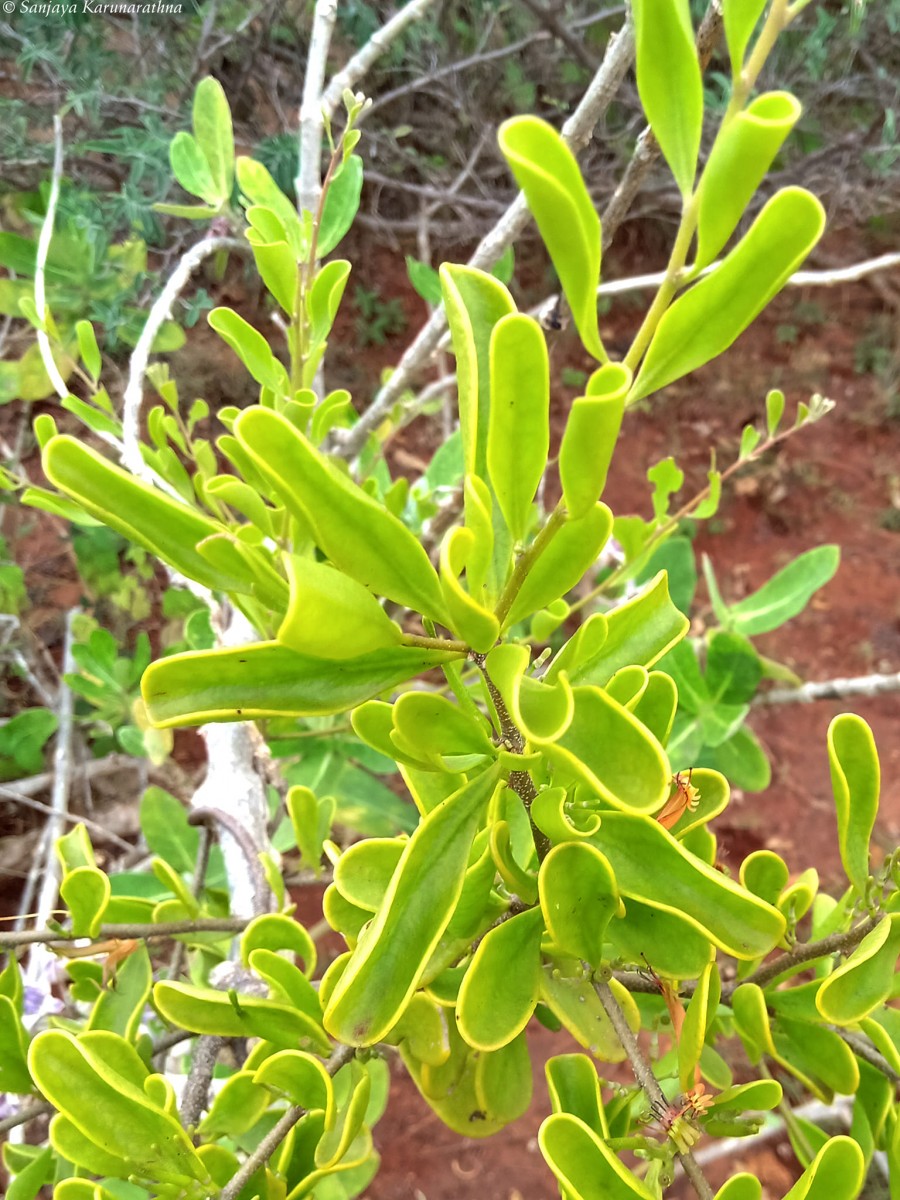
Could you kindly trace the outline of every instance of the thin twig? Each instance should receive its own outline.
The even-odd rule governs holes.
[[[47,316],[45,269],[53,236],[53,228],[59,198],[63,164],[62,116],[58,113],[53,116],[54,154],[50,190],[45,217],[41,229],[37,246],[34,285],[34,298],[37,315],[42,327],[37,330],[37,341],[44,367],[56,393],[62,399],[68,395],[68,389],[53,357],[49,336],[43,326]]]
[[[74,695],[65,681],[65,676],[75,671],[76,665],[73,655],[75,609],[70,609],[66,616],[62,676],[58,693],[57,714],[58,721],[53,763],[53,782],[51,796],[51,814],[47,823],[43,848],[43,874],[36,907],[37,925],[45,926],[56,904],[60,875],[60,869],[55,850],[55,843],[65,832],[72,761],[72,735],[74,711]],[[30,957],[27,971],[39,973],[41,958],[49,953],[38,949]]]
[[[358,454],[370,432],[376,428],[416,375],[430,359],[446,327],[446,317],[442,307],[437,309],[402,356],[396,368],[352,430],[336,432],[337,452],[348,459]],[[594,127],[613,99],[633,59],[634,41],[630,18],[610,40],[602,63],[577,107],[562,129],[562,139],[576,153],[589,139]],[[520,193],[493,228],[482,240],[469,261],[470,266],[486,269],[495,264],[527,224],[530,215],[524,195]]]
[[[130,939],[150,941],[197,933],[238,933],[243,931],[253,918],[249,917],[228,917],[224,918],[197,918],[171,922],[110,924],[101,925],[95,940]],[[0,931],[0,950],[40,943],[65,946],[80,940],[65,932],[44,928],[45,929],[5,933]]]
[[[889,1079],[895,1084],[900,1084],[900,1073],[895,1070],[871,1042],[857,1034],[838,1026],[831,1025],[827,1027],[839,1036],[851,1049],[857,1056],[863,1059]]]
[[[558,18],[552,7],[545,7],[536,0],[523,0],[523,2],[541,24],[547,28],[555,40],[567,48],[576,59],[588,70],[595,71],[597,64],[582,42]]]
[[[410,81],[378,96],[364,115],[367,119],[376,111],[400,98],[430,86],[444,78],[518,54],[529,46],[537,42],[550,40],[553,35],[547,29],[540,29],[505,45],[489,51],[480,51],[441,67],[429,73],[418,74]],[[570,29],[575,30],[593,25],[622,14],[626,11],[624,5],[615,5],[571,22]]]
[[[307,1110],[298,1106],[288,1109],[219,1194],[218,1200],[234,1200],[259,1168],[268,1160],[290,1131],[304,1115]],[[354,1057],[355,1047],[339,1045],[324,1065],[329,1075],[333,1076]]]
[[[634,153],[622,178],[601,216],[603,249],[608,248],[631,207],[645,177],[660,153],[658,142],[648,125],[638,138]],[[696,44],[702,71],[706,68],[721,34],[722,26],[722,12],[718,0],[712,0],[697,31]]]
[[[73,766],[71,774],[72,780],[92,780],[108,774],[114,774],[123,770],[136,769],[136,759],[123,753],[114,752],[102,758]],[[14,791],[16,799],[26,796],[33,796],[53,785],[54,773],[49,771],[8,781],[0,790]],[[53,697],[52,704],[57,703]]]
[[[668,1102],[623,1013],[607,981],[595,979],[594,986],[597,994],[629,1059],[636,1079],[650,1102],[651,1108],[668,1109]],[[679,1161],[700,1200],[713,1200],[713,1192],[691,1152],[678,1152]]]
[[[734,991],[743,984],[751,983],[763,987],[781,975],[816,959],[852,950],[879,924],[880,917],[869,917],[849,931],[839,932],[812,943],[797,943],[793,948],[765,964],[745,979],[732,981],[722,986],[722,1003],[729,1003]]]
[[[833,699],[842,699],[852,696],[872,697],[883,694],[900,691],[900,671],[892,674],[874,674],[858,677],[840,678],[819,682],[808,682],[796,688],[780,688],[760,693],[751,701],[754,707],[796,703],[809,703],[820,700]]]
[[[103,826],[100,822],[93,820],[84,815],[66,812],[63,816],[64,821],[69,824],[82,824],[97,835],[100,840],[111,842],[128,853],[134,849],[133,845],[112,831]],[[0,798],[8,799],[24,807],[38,812],[55,815],[55,809],[50,805],[33,799],[4,784],[0,788]]]
[[[136,476],[172,492],[145,463],[140,449],[140,416],[143,397],[143,385],[153,344],[164,322],[169,319],[175,302],[188,283],[192,274],[206,259],[222,250],[247,251],[247,244],[234,238],[217,236],[206,236],[186,251],[168,279],[162,291],[152,306],[132,354],[129,365],[129,378],[124,392],[122,417],[123,437],[121,445],[117,447],[122,464]]]
[[[408,25],[422,17],[435,0],[412,0],[395,13],[372,35],[368,41],[331,80],[321,97],[321,106],[327,116],[331,117],[337,109],[345,89],[352,89],[367,73],[375,62],[399,36]]]
[[[36,1118],[53,1113],[55,1108],[50,1103],[42,1101],[20,1110],[15,1114],[0,1120],[0,1134],[5,1133]]]

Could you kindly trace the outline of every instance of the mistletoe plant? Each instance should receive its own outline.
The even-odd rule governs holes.
[[[227,103],[211,81],[199,93],[194,132],[172,147],[179,179],[205,202],[199,216],[229,216],[235,180],[259,274],[284,316],[288,365],[238,313],[219,307],[208,318],[261,388],[256,406],[219,412],[218,454],[180,424],[176,386],[161,370],[142,463],[163,485],[134,475],[39,417],[44,468],[69,514],[102,521],[243,612],[261,640],[163,657],[143,674],[143,702],[154,726],[347,715],[360,742],[397,765],[418,813],[412,835],[370,837],[342,850],[330,838],[334,800],[302,785],[287,792],[286,809],[305,862],[334,866],[323,913],[347,946],[317,979],[315,939],[294,918],[274,856],[249,850],[263,912],[241,927],[240,962],[229,962],[224,894],[205,883],[198,831],[158,792],[141,813],[155,856],[152,888],[99,870],[83,827],[59,842],[69,922],[56,937],[97,939],[144,920],[117,966],[74,963],[69,972],[82,1017],[59,1017],[29,1041],[16,959],[0,975],[0,1079],[6,1091],[41,1095],[54,1107],[49,1148],[11,1147],[7,1159],[21,1197],[52,1181],[58,1200],[138,1196],[331,1200],[363,1191],[377,1164],[369,1129],[384,1105],[383,1046],[395,1046],[425,1100],[450,1127],[471,1138],[492,1135],[526,1111],[533,1083],[526,1030],[533,1018],[568,1033],[580,1049],[551,1058],[546,1070],[552,1108],[538,1141],[565,1198],[643,1200],[661,1196],[679,1160],[701,1198],[713,1195],[690,1150],[700,1136],[745,1136],[784,1101],[775,1070],[815,1096],[854,1095],[852,1136],[832,1137],[785,1111],[802,1172],[789,1200],[853,1200],[875,1151],[887,1151],[894,1194],[900,1186],[900,1018],[891,1006],[900,938],[899,856],[872,867],[869,844],[878,805],[878,761],[869,728],[852,714],[835,719],[827,739],[847,891],[837,899],[819,892],[815,869],[794,878],[771,850],[750,854],[735,877],[718,866],[713,823],[730,801],[726,777],[691,761],[684,736],[668,754],[679,693],[693,678],[680,651],[689,628],[660,570],[618,607],[591,612],[552,655],[533,656],[532,642],[567,615],[561,602],[595,566],[615,527],[603,489],[626,409],[728,349],[820,238],[825,214],[815,196],[795,187],[776,192],[728,254],[713,266],[800,111],[789,94],[750,95],[775,36],[799,7],[775,0],[747,54],[763,10],[760,0],[723,4],[734,95],[697,183],[703,84],[686,2],[635,3],[638,89],[684,203],[666,278],[622,362],[609,359],[597,320],[601,227],[574,158],[549,124],[524,116],[502,125],[499,145],[539,227],[595,371],[569,412],[556,467],[560,501],[546,514],[534,502],[548,467],[550,374],[544,331],[492,274],[445,264],[439,277],[457,365],[463,509],[433,559],[416,533],[409,489],[377,466],[377,438],[364,452],[362,486],[327,448],[336,424],[353,420],[346,392],[318,396],[313,386],[350,268],[346,261],[318,262],[346,225],[354,190],[329,228],[327,186],[317,213],[298,213],[259,163],[234,157]],[[249,1039],[204,1115],[188,1118],[155,1054],[189,1036],[208,1070],[225,1039]],[[348,96],[348,131],[333,149],[326,184],[352,172],[359,101]],[[171,934],[188,947],[156,983],[145,938]],[[761,1078],[737,1084],[717,1046],[735,1032]],[[767,606],[797,611],[809,594],[809,581],[781,578],[770,589]],[[739,1173],[719,1191],[719,1200],[760,1200],[760,1181]],[[600,1065],[630,1060],[637,1086],[605,1088]],[[672,1046],[650,1067],[637,1034],[664,1028]],[[638,573],[643,543],[661,541],[658,524],[636,539],[629,562]],[[784,403],[769,400],[769,438],[776,437]],[[726,659],[712,655],[706,683]]]

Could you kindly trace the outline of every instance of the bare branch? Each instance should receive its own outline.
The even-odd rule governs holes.
[[[321,163],[322,137],[324,125],[322,101],[328,54],[337,12],[337,0],[316,0],[312,32],[307,59],[302,100],[299,116],[300,132],[300,156],[296,186],[299,210],[312,213],[317,211],[321,186]]]
[[[60,875],[60,869],[55,850],[55,843],[65,832],[70,781],[74,706],[74,697],[64,678],[66,674],[75,670],[76,666],[73,655],[75,610],[71,609],[66,616],[62,679],[60,681],[56,713],[58,720],[53,765],[53,782],[51,796],[51,815],[47,823],[42,850],[43,872],[36,908],[36,918],[39,925],[45,925],[56,904]],[[29,960],[28,971],[39,971],[41,955],[49,952],[37,949]]]
[[[12,1129],[44,1115],[48,1115],[54,1112],[53,1106],[47,1102],[42,1101],[25,1108],[10,1116],[0,1120],[0,1134],[6,1133]]]
[[[668,1102],[623,1013],[607,981],[595,979],[594,986],[597,994],[629,1059],[636,1079],[653,1107],[668,1109]],[[679,1161],[700,1200],[713,1200],[713,1193],[691,1151],[678,1154]]]
[[[47,315],[45,276],[46,265],[53,234],[54,223],[59,197],[63,163],[62,117],[58,113],[53,116],[54,146],[54,156],[50,190],[45,218],[42,224],[37,247],[34,286],[34,299],[38,318],[43,325]],[[62,399],[68,395],[68,389],[54,360],[49,338],[43,327],[37,330],[37,340],[45,370],[58,396]]]
[[[200,918],[158,923],[102,924],[96,938],[103,941],[113,939],[133,939],[151,941],[196,933],[241,933],[253,918],[246,917],[229,917],[225,918]],[[59,931],[46,929],[0,933],[0,951],[38,943],[65,946],[80,940]]]
[[[851,950],[857,946],[879,923],[880,918],[871,916],[849,931],[836,933],[815,942],[795,944],[793,948],[765,964],[745,979],[724,984],[722,990],[722,1003],[729,1003],[734,992],[741,984],[751,983],[763,987],[781,975],[822,957]]]
[[[328,118],[333,115],[340,103],[344,89],[353,89],[375,62],[399,36],[408,25],[422,17],[435,0],[411,0],[406,5],[395,13],[386,23],[373,33],[369,40],[331,80],[321,99],[321,106]]]
[[[288,1109],[244,1163],[239,1170],[219,1194],[219,1200],[234,1200],[254,1174],[270,1157],[288,1134],[306,1112],[304,1108],[296,1106]],[[355,1055],[355,1048],[339,1044],[325,1064],[325,1069],[333,1077]]]
[[[892,674],[873,674],[859,677],[839,678],[821,682],[808,682],[796,688],[780,688],[761,693],[752,700],[753,707],[795,703],[808,703],[825,699],[842,699],[852,696],[872,697],[900,690],[900,671]]]
[[[375,98],[372,105],[364,115],[366,119],[379,109],[406,95],[412,94],[448,77],[519,53],[533,43],[548,40],[553,36],[548,30],[541,29],[493,50],[477,52],[426,74],[417,75],[414,79]],[[615,5],[572,22],[569,28],[573,30],[589,26],[622,14],[626,11],[624,5]]]
[[[82,814],[74,814],[67,811],[63,815],[63,820],[69,824],[82,824],[88,829],[92,831],[102,840],[108,841],[116,845],[122,850],[130,853],[135,847],[114,832],[106,828],[99,822],[93,820]],[[0,798],[8,799],[26,808],[55,816],[56,813],[52,805],[37,801],[4,784],[0,786]]]
[[[392,375],[351,430],[338,432],[337,452],[348,458],[358,454],[371,430],[375,429],[399,397],[429,360],[437,347],[446,326],[446,317],[442,307],[437,309],[405,352]],[[634,41],[631,22],[628,18],[620,31],[611,38],[603,61],[575,111],[563,126],[562,138],[576,154],[589,140],[593,129],[612,101],[633,59]],[[529,210],[521,192],[494,227],[482,240],[469,261],[470,266],[486,269],[494,264],[522,231],[529,219]]]
[[[234,238],[210,235],[195,244],[183,255],[151,308],[130,359],[128,380],[123,397],[123,440],[121,446],[117,445],[123,465],[137,477],[156,484],[171,494],[171,489],[145,464],[140,448],[140,415],[143,398],[143,386],[153,344],[164,322],[169,319],[175,302],[187,285],[193,272],[209,257],[222,250],[246,251],[247,244]]]

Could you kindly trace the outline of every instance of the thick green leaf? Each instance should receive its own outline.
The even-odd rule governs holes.
[[[440,269],[440,278],[457,371],[458,407],[466,473],[487,482],[487,447],[490,409],[490,342],[493,329],[502,318],[517,311],[507,289],[490,274],[468,267],[445,264]]]
[[[500,628],[497,616],[463,587],[459,577],[465,570],[468,578],[468,562],[479,557],[476,534],[470,528],[458,526],[448,531],[442,543],[440,554],[440,584],[448,617],[446,624],[462,640],[478,652],[487,653],[498,639]]]
[[[424,549],[414,535],[393,515],[348,478],[285,419],[273,410],[255,407],[245,411],[235,423],[234,431],[264,476],[277,488],[289,510],[312,529],[318,545],[337,567],[378,595],[383,595],[445,624],[444,604],[439,581]]]
[[[679,1080],[682,1090],[687,1091],[698,1081],[695,1077],[708,1031],[715,1017],[721,993],[721,983],[717,965],[714,961],[709,963],[698,981],[688,1006],[677,1045]]]
[[[621,894],[679,915],[709,937],[720,948],[740,959],[752,959],[767,953],[780,941],[786,927],[782,914],[688,852],[660,825],[646,816],[620,812],[604,813],[601,829],[592,840],[606,856],[612,865]]]
[[[301,1106],[309,1110],[320,1109],[324,1112],[326,1129],[332,1125],[334,1118],[334,1093],[332,1081],[321,1060],[305,1052],[287,1049],[270,1056],[263,1062],[254,1075],[254,1082],[264,1087],[287,1096],[291,1104]]]
[[[214,184],[215,196],[200,195],[211,204],[224,205],[230,200],[234,179],[235,160],[231,113],[222,85],[213,76],[207,76],[199,82],[195,90],[192,114],[194,135],[208,165],[209,172]]]
[[[326,196],[318,237],[317,251],[318,257],[324,257],[331,253],[350,229],[359,207],[363,178],[363,160],[356,154],[349,156],[342,164],[332,180]]]
[[[235,353],[255,381],[281,396],[287,396],[290,390],[290,384],[285,367],[275,356],[263,335],[231,308],[219,307],[210,311],[207,317],[208,323]]]
[[[89,1031],[109,1031],[131,1043],[137,1038],[153,980],[152,967],[146,945],[141,944],[120,964],[108,986],[103,989],[94,1006],[87,1025]]]
[[[576,1117],[601,1138],[608,1138],[609,1134],[597,1071],[591,1059],[582,1054],[570,1053],[555,1056],[548,1059],[545,1068],[550,1100],[555,1113],[564,1112]]]
[[[688,0],[666,0],[662,4],[649,0],[635,0],[633,10],[635,30],[637,84],[641,102],[653,131],[683,196],[687,197],[692,191],[701,138],[703,115],[703,90],[700,66],[696,50]]]
[[[524,1114],[531,1102],[533,1086],[531,1062],[526,1035],[524,1031],[509,1043],[492,1052],[480,1054],[476,1061],[474,1082],[476,1096],[483,1111],[490,1112],[494,1118],[505,1123],[513,1121]]]
[[[800,103],[788,92],[771,92],[760,96],[722,128],[708,159],[698,188],[699,208],[696,267],[702,268],[711,263],[733,232],[753,195],[801,113]]]
[[[515,541],[523,538],[530,523],[532,502],[546,466],[549,443],[549,362],[544,334],[538,322],[527,315],[509,314],[494,325],[490,342],[490,404],[487,446],[487,463],[490,481],[507,525]]]
[[[601,966],[607,924],[620,905],[614,874],[607,859],[595,847],[583,842],[570,841],[554,847],[541,864],[539,875],[540,902],[549,933],[561,950],[587,962],[596,969]]]
[[[600,282],[601,240],[600,221],[574,156],[551,125],[532,116],[521,116],[504,122],[498,132],[498,142],[516,181],[524,194],[555,268],[584,346],[594,357],[603,362],[608,359],[599,335],[596,292]]]
[[[607,927],[607,934],[616,957],[643,969],[646,959],[660,976],[678,980],[698,977],[707,966],[714,951],[707,934],[677,912],[629,898],[624,903],[624,916],[613,919]]]
[[[80,1133],[102,1151],[110,1144],[110,1132],[115,1131],[115,1152],[127,1161],[133,1173],[151,1180],[165,1180],[174,1175],[182,1177],[189,1186],[188,1196],[198,1193],[188,1181],[209,1182],[206,1171],[178,1121],[149,1100],[144,1091],[110,1067],[101,1057],[71,1035],[60,1030],[49,1030],[36,1035],[29,1053],[29,1063],[33,1077],[44,1095]]]
[[[560,670],[567,670],[572,682],[604,686],[620,668],[634,664],[650,667],[682,640],[691,623],[675,606],[670,599],[666,574],[662,570],[641,593],[606,615],[606,636],[593,653],[581,654],[564,647],[547,672],[548,680],[554,678]],[[576,633],[569,646],[579,637]]]
[[[541,963],[540,944],[544,929],[543,915],[539,907],[518,914],[489,931],[481,941],[466,972],[458,997],[457,1016],[459,1031],[470,1046],[483,1051],[493,1051],[509,1044],[527,1025],[538,999],[540,988]]]
[[[292,917],[282,913],[267,913],[254,918],[243,932],[240,942],[241,958],[245,965],[249,964],[251,953],[263,949],[273,953],[288,951],[303,959],[305,976],[312,977],[315,969],[317,953],[315,943],[304,926]]]
[[[553,741],[542,744],[545,755],[564,772],[564,777],[574,777],[586,784],[591,793],[618,809],[648,813],[660,808],[669,791],[670,767],[664,751],[652,734],[626,709],[597,687],[574,688],[574,715],[565,732]]]
[[[153,988],[153,1003],[164,1018],[176,1026],[198,1033],[229,1037],[259,1037],[280,1047],[296,1047],[299,1042],[306,1042],[319,1053],[328,1054],[331,1046],[319,1023],[308,1014],[292,1006],[256,996],[223,992],[186,983],[162,980]]]
[[[330,660],[298,654],[277,642],[265,642],[232,649],[189,652],[158,660],[149,667],[142,678],[142,693],[150,720],[159,728],[213,721],[248,720],[281,715],[314,716],[346,711],[416,675],[460,656],[447,652],[402,646],[376,651],[356,659]]]
[[[396,646],[402,638],[402,631],[387,615],[375,597],[360,583],[330,566],[312,559],[289,555],[285,557],[290,585],[290,601],[287,613],[278,631],[277,640],[299,653],[324,658],[341,660],[355,658],[386,647]]]
[[[297,261],[291,248],[286,241],[268,242],[261,241],[255,230],[249,229],[246,234],[252,249],[258,272],[269,292],[288,316],[292,318],[296,306],[299,270]]]
[[[197,1127],[197,1132],[210,1140],[221,1138],[235,1138],[247,1132],[260,1120],[271,1102],[271,1095],[255,1078],[251,1071],[238,1071],[227,1079],[216,1094],[208,1111]]]
[[[515,624],[563,596],[580,581],[595,561],[609,537],[612,527],[612,514],[606,505],[597,503],[578,519],[568,517],[530,569],[515,598],[504,622],[504,628]]]
[[[214,589],[226,586],[221,576],[196,549],[197,543],[210,536],[226,531],[225,527],[135,478],[74,438],[62,434],[51,439],[45,448],[42,461],[45,473],[52,483],[71,496],[88,512],[129,539],[138,543],[193,580]]]
[[[345,260],[335,260],[325,265],[318,271],[307,298],[307,307],[312,329],[312,341],[317,345],[323,342],[329,335],[341,301],[351,269],[350,263]]]
[[[761,1200],[762,1192],[762,1186],[760,1180],[754,1175],[743,1172],[730,1178],[716,1193],[714,1200]]]
[[[872,731],[863,719],[853,714],[842,714],[834,719],[829,726],[827,738],[832,785],[837,815],[839,846],[844,869],[860,896],[865,895],[869,868],[870,840],[878,810],[880,787],[880,765]]]
[[[754,29],[765,6],[765,0],[723,0],[722,8],[726,39],[732,66],[732,72],[735,79],[739,78],[743,66],[744,54]]]
[[[577,1117],[567,1113],[556,1113],[545,1119],[540,1128],[538,1139],[542,1154],[559,1182],[564,1195],[572,1200],[653,1200],[653,1194],[618,1158],[609,1146],[587,1125]]]
[[[802,611],[813,594],[832,579],[838,568],[840,560],[840,547],[830,544],[816,547],[800,555],[766,582],[761,588],[738,603],[729,607],[727,621],[729,628],[747,637],[752,637],[775,629]]]
[[[218,186],[210,171],[209,164],[199,144],[193,135],[184,131],[178,131],[169,146],[169,159],[172,172],[178,182],[185,191],[202,199],[211,210],[218,211],[222,201]]]
[[[819,201],[807,191],[794,187],[782,189],[766,204],[745,236],[716,269],[690,288],[662,316],[627,401],[631,404],[705,364],[728,348],[781,288],[820,238],[826,217]]]
[[[824,980],[816,996],[816,1006],[826,1021],[839,1025],[853,1025],[868,1015],[886,1000],[891,993],[900,950],[900,912],[885,916],[854,950],[852,954]]]
[[[827,1142],[801,1177],[785,1196],[783,1200],[856,1200],[862,1186],[865,1170],[862,1150],[850,1137],[837,1136]]]
[[[27,1094],[33,1090],[34,1085],[30,1076],[26,1059],[28,1044],[28,1038],[15,1003],[8,995],[0,995],[0,1087],[7,1092]]]
[[[469,782],[425,816],[404,850],[380,910],[364,932],[330,998],[325,1015],[326,1028],[338,1039],[354,1045],[373,1045],[396,1023],[416,988],[423,971],[452,916],[463,887],[471,846],[497,782],[497,768],[491,768]]]
[[[559,454],[559,472],[564,501],[570,516],[577,519],[590,510],[603,493],[609,466],[622,422],[625,397],[632,381],[631,372],[623,364],[609,363],[594,374],[591,394],[575,398],[567,420]]]
[[[245,202],[249,208],[256,206],[270,210],[276,217],[297,260],[305,259],[307,247],[300,219],[294,206],[263,164],[245,156],[239,156],[236,162],[236,171],[238,183]]]
[[[555,957],[545,962],[541,974],[541,998],[554,1015],[574,1038],[594,1057],[606,1062],[620,1062],[627,1056],[593,985],[590,972],[580,960],[568,957]],[[635,1033],[640,1026],[640,1016],[630,995],[617,981],[611,980],[610,985],[625,1014],[629,1026]]]

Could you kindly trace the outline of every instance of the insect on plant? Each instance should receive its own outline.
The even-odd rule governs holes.
[[[685,779],[685,773],[680,771],[673,776],[672,781],[675,791],[657,817],[658,822],[666,829],[671,829],[686,811],[695,811],[699,805],[700,797],[699,789],[692,784],[692,776],[693,768],[690,768]]]

